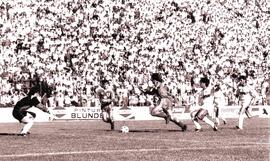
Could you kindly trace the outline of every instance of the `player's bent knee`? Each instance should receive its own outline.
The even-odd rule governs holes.
[[[26,124],[35,122],[34,121],[34,120],[32,116],[30,115],[31,116],[28,115],[24,117],[20,122]]]
[[[149,109],[150,115],[155,116],[157,114],[157,110],[156,112],[155,107],[150,107]]]
[[[102,120],[106,122],[108,121],[109,117],[108,113],[104,112],[102,112]]]
[[[33,118],[36,118],[36,114],[34,112],[28,111],[29,114],[32,115]]]
[[[194,111],[190,113],[190,117],[193,119],[194,119],[196,114],[198,111]]]
[[[149,112],[152,116],[153,111],[155,107],[154,106],[150,106],[149,108]]]
[[[103,117],[102,117],[102,119],[104,122],[108,122],[110,120],[106,117],[107,118]]]
[[[152,116],[156,116],[158,114],[154,111],[150,111],[150,115]]]

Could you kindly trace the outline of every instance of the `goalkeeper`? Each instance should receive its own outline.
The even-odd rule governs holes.
[[[48,86],[45,87],[43,83],[38,83],[36,86],[32,87],[26,97],[23,98],[17,102],[14,108],[12,113],[14,118],[18,120],[21,123],[25,124],[21,131],[19,135],[24,136],[28,135],[30,130],[33,125],[36,115],[34,112],[28,111],[28,109],[34,106],[45,112],[47,112],[49,113],[48,109],[44,104],[45,100],[50,96],[50,94],[43,91],[51,91],[46,89]]]

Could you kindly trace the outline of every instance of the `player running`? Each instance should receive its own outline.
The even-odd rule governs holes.
[[[245,113],[248,118],[251,118],[252,116],[250,113],[250,105],[254,103],[258,100],[258,93],[251,87],[247,84],[247,77],[245,76],[240,76],[239,79],[239,83],[237,87],[236,94],[237,97],[239,97],[240,106],[241,106],[239,113],[239,119],[238,126],[236,126],[237,129],[242,130],[243,130],[244,117],[245,115]]]
[[[186,131],[187,129],[187,125],[183,124],[178,118],[172,115],[172,107],[174,102],[174,98],[173,97],[168,91],[168,89],[164,84],[160,74],[156,73],[154,73],[151,75],[151,79],[154,85],[154,87],[149,90],[145,91],[146,90],[141,89],[144,94],[147,94],[157,96],[159,99],[159,104],[153,107],[150,107],[150,113],[152,116],[164,118],[167,124],[171,121],[175,123],[177,125],[182,128],[182,131]]]
[[[199,120],[203,121],[208,124],[212,127],[214,131],[217,131],[218,129],[214,122],[209,119],[208,116],[213,113],[214,109],[214,104],[213,90],[212,86],[208,85],[210,84],[210,80],[207,78],[201,78],[200,81],[200,85],[202,89],[203,90],[198,93],[199,95],[199,105],[202,106],[198,109],[191,112],[191,117],[193,122],[195,126],[195,131],[201,131],[201,125],[199,124]]]
[[[28,111],[28,109],[34,106],[34,107],[38,108],[43,111],[49,113],[48,109],[45,104],[51,94],[51,90],[47,84],[48,83],[43,82],[39,82],[33,87],[32,87],[26,97],[23,98],[17,102],[14,108],[12,113],[14,118],[18,120],[21,123],[25,124],[20,133],[21,136],[25,136],[31,133],[29,133],[29,132],[34,123],[34,118],[35,120],[36,115],[34,112]]]
[[[101,80],[100,85],[96,90],[96,93],[101,105],[102,115],[102,120],[107,123],[110,123],[111,127],[111,130],[114,130],[114,122],[112,114],[113,114],[112,111],[113,102],[115,98],[115,95],[113,91],[109,86],[109,81],[104,79],[105,80]]]

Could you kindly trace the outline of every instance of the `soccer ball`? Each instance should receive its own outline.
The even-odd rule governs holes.
[[[122,126],[121,131],[123,133],[128,133],[129,131],[129,130],[128,126]]]

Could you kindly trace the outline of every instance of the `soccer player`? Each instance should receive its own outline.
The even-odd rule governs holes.
[[[48,87],[44,82],[39,82],[38,84],[31,88],[26,97],[23,98],[17,102],[14,108],[12,113],[14,118],[18,120],[21,123],[25,124],[20,133],[21,136],[25,136],[31,133],[29,133],[29,132],[34,123],[34,118],[35,120],[36,115],[34,112],[28,111],[28,109],[34,106],[45,112],[47,112],[49,113],[48,109],[45,105],[47,98],[50,97],[50,93],[51,91]]]
[[[199,95],[199,102],[200,108],[195,110],[192,112],[191,113],[191,117],[193,122],[195,126],[195,131],[199,132],[200,130],[201,132],[201,125],[199,124],[199,120],[203,121],[208,124],[212,127],[214,131],[217,131],[218,129],[217,127],[212,120],[209,119],[208,116],[213,113],[214,109],[214,105],[213,88],[214,87],[210,86],[210,80],[207,78],[204,77],[200,79],[200,85],[202,89],[203,90],[198,93]]]
[[[263,105],[270,105],[270,76],[267,80],[267,78],[265,78],[262,84],[261,94],[262,96],[262,101]],[[267,108],[263,108],[263,114],[268,115],[268,113],[266,109]]]
[[[214,88],[214,116],[216,120],[216,124],[219,125],[220,125],[220,123],[219,119],[221,119],[222,120],[224,124],[228,124],[227,123],[226,119],[221,116],[220,115],[220,108],[224,108],[225,104],[225,96],[221,89],[220,84],[216,84]]]
[[[168,89],[164,84],[160,74],[158,73],[153,73],[151,76],[151,81],[153,82],[154,86],[154,87],[150,89],[145,91],[146,90],[141,89],[144,94],[147,94],[157,96],[159,99],[159,104],[153,107],[151,105],[150,109],[150,113],[152,116],[164,118],[167,124],[171,121],[173,122],[180,127],[181,127],[182,131],[186,131],[188,126],[183,123],[176,117],[172,115],[172,107],[174,102],[175,102],[173,97],[168,91]]]
[[[101,104],[102,116],[102,120],[107,123],[110,123],[111,127],[111,130],[114,130],[114,122],[112,112],[112,108],[115,97],[115,95],[113,91],[109,86],[109,81],[104,79],[105,80],[101,80],[100,85],[96,90],[96,93],[99,100]]]
[[[247,77],[245,76],[240,76],[238,80],[239,80],[239,83],[237,87],[236,94],[236,95],[239,99],[240,104],[239,119],[238,126],[236,126],[237,129],[242,130],[243,130],[243,126],[245,114],[249,118],[253,117],[252,116],[250,112],[250,105],[254,103],[258,100],[258,94],[255,90],[255,89],[250,87],[247,83]]]
[[[262,84],[262,88],[261,93],[263,101],[263,105],[270,105],[270,76],[267,80],[267,78],[265,78]]]

